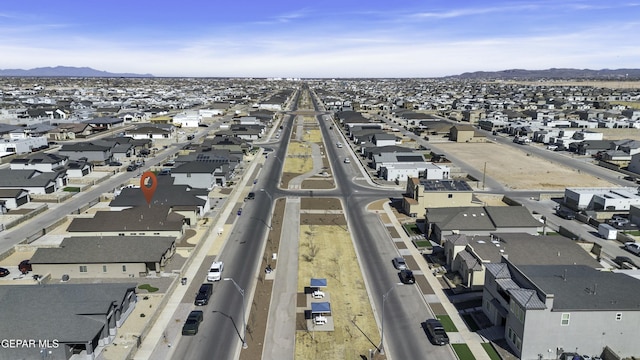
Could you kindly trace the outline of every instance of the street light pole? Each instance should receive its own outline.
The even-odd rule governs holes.
[[[245,306],[244,289],[243,289],[237,284],[233,278],[223,278],[224,281],[229,281],[233,282],[234,285],[242,297],[242,305],[243,329],[243,333],[242,340],[243,344],[242,348],[247,350],[248,346],[246,342],[246,330],[247,324],[246,326],[245,311]]]
[[[385,304],[386,300],[389,294],[395,289],[397,285],[401,285],[403,283],[395,283],[382,297],[382,309],[381,330],[381,339],[380,344],[378,348],[379,354],[384,355],[384,343],[383,345],[384,337],[384,324],[385,318],[384,320]]]

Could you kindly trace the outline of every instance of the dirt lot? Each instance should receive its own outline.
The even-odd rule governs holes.
[[[303,292],[311,277],[326,277],[329,285],[323,290],[330,295],[334,328],[333,332],[300,330],[296,334],[295,359],[313,359],[319,356],[328,359],[346,359],[353,360],[366,358],[368,350],[376,346],[370,342],[379,340],[377,327],[360,271],[354,271],[355,267],[343,265],[352,263],[356,257],[350,236],[345,226],[333,225],[301,225],[301,232],[298,275],[298,292]]]
[[[520,190],[524,189],[555,190],[564,190],[567,186],[578,187],[605,187],[614,185],[608,182],[584,173],[580,173],[575,170],[564,167],[558,164],[526,152],[523,145],[523,150],[515,149],[505,145],[489,142],[485,143],[445,144],[438,144],[439,148],[456,156],[475,168],[482,171],[486,162],[486,175],[503,184],[510,189]]]

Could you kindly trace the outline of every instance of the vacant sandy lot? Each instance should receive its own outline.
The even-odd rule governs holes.
[[[521,189],[562,190],[568,186],[575,187],[606,187],[615,185],[598,178],[567,168],[555,163],[518,149],[514,149],[505,145],[488,142],[486,143],[470,143],[460,144],[448,143],[438,144],[439,148],[461,159],[482,172],[486,162],[486,175],[494,179],[510,189],[523,190]]]
[[[285,159],[283,172],[289,172],[293,173],[302,174],[307,172],[313,169],[313,161],[311,157],[311,149],[309,144],[291,141],[289,146],[286,159]]]
[[[328,285],[324,290],[329,293],[335,330],[331,332],[316,331],[312,332],[300,330],[296,333],[295,359],[312,359],[316,358],[331,359],[359,360],[368,354],[368,350],[375,347],[366,337],[370,337],[374,341],[379,341],[379,334],[361,274],[356,262],[356,266],[344,264],[354,264],[355,254],[351,239],[346,227],[333,225],[301,225],[300,230],[301,235],[299,253],[298,286],[301,293],[311,277],[327,278]]]

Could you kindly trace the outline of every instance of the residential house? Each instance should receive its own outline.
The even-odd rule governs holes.
[[[66,173],[50,172],[43,172],[36,170],[22,170],[0,169],[0,189],[22,189],[27,191],[31,194],[47,194],[55,192],[62,186],[66,186],[67,182],[66,177]]]
[[[34,274],[49,275],[53,279],[60,279],[66,276],[70,278],[127,278],[151,275],[156,275],[163,270],[167,262],[175,253],[176,243],[176,237],[146,236],[79,236],[64,238],[58,247],[39,247],[30,259]]]
[[[450,140],[460,143],[465,142],[473,142],[477,141],[475,134],[475,129],[470,125],[455,125],[450,128]]]
[[[479,202],[474,202],[473,191],[467,182],[463,180],[443,179],[433,180],[415,177],[410,177],[407,181],[407,185],[402,206],[404,212],[410,216],[415,217],[424,217],[427,208],[452,207],[458,207],[481,206]]]
[[[198,219],[204,216],[206,212],[210,210],[210,203],[207,190],[201,189],[197,189],[184,185],[174,185],[172,176],[157,176],[158,183],[150,203],[147,203],[145,198],[139,187],[126,187],[116,191],[114,199],[110,202],[109,207],[113,210],[122,210],[135,207],[141,207],[161,205],[169,207],[171,212],[179,214],[183,216],[185,225],[195,225]]]
[[[589,266],[568,264],[558,265],[516,265],[503,256],[501,262],[486,264],[485,281],[483,292],[483,311],[494,325],[504,327],[504,335],[508,345],[519,359],[556,359],[561,352],[575,352],[600,356],[606,346],[620,358],[632,357],[640,353],[640,343],[628,339],[636,334],[640,316],[637,295],[640,291],[640,282],[633,277],[620,273],[597,270]]]
[[[38,153],[29,155],[23,158],[16,158],[10,161],[10,169],[15,170],[37,170],[41,172],[53,172],[65,167],[68,163],[68,156],[58,155],[54,153]]]
[[[170,210],[169,206],[161,205],[128,208],[121,211],[98,211],[91,217],[74,217],[67,228],[67,232],[71,233],[75,236],[166,236],[179,238],[183,235],[184,220],[184,216]]]
[[[99,164],[103,164],[110,161],[112,158],[112,151],[115,144],[108,145],[104,143],[100,144],[96,142],[78,142],[80,143],[64,144],[59,150],[59,154],[66,156],[71,160],[79,160],[83,158],[93,163]]]
[[[119,118],[109,117],[99,117],[88,120],[85,120],[81,122],[91,126],[91,133],[97,133],[105,131],[110,130],[116,127],[120,127],[124,125],[124,120]]]
[[[226,186],[226,182],[231,176],[229,169],[229,165],[228,161],[192,161],[178,166],[171,170],[171,175],[174,179],[174,184],[179,185],[186,185],[195,188],[211,190],[216,186]]]
[[[129,129],[124,132],[124,136],[130,137],[134,139],[171,139],[173,136],[173,131],[170,129],[164,129],[159,126],[162,124],[152,124],[154,125],[139,126],[134,129]]]
[[[0,214],[4,214],[11,210],[16,209],[20,206],[30,202],[30,199],[28,191],[21,189],[6,189],[0,188]]]
[[[498,233],[487,236],[471,236],[463,234],[456,234],[445,236],[443,244],[447,266],[453,272],[458,273],[462,285],[470,289],[482,289],[485,278],[485,265],[489,263],[499,263],[502,257],[508,257],[509,261],[517,265],[585,265],[594,268],[601,268],[600,263],[573,240],[560,235],[535,235],[524,233]]]
[[[177,114],[173,117],[173,125],[177,127],[182,127],[187,128],[198,127],[200,120],[200,116],[198,112],[192,111],[188,111],[190,112],[185,112]]]
[[[524,206],[484,206],[482,207],[455,207],[427,208],[425,220],[428,238],[441,244],[445,236],[456,234],[488,236],[492,233],[504,233],[521,232],[536,235],[542,228],[542,223],[534,218]]]
[[[19,339],[36,341],[32,346],[8,346],[3,346],[0,355],[1,359],[97,359],[102,349],[116,339],[118,330],[125,322],[136,306],[137,300],[135,283],[67,284],[53,283],[39,286],[13,285],[0,286],[0,330],[6,340]]]
[[[17,154],[17,155],[30,153],[37,150],[46,149],[48,146],[47,138],[43,136],[39,137],[28,137],[23,134],[21,137],[16,137],[12,135],[10,139],[0,138],[0,157]]]

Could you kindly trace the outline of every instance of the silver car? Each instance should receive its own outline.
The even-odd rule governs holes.
[[[640,255],[640,243],[634,242],[626,242],[624,245],[624,249],[636,255]]]
[[[402,257],[395,257],[392,261],[393,264],[396,269],[400,270],[404,270],[408,268],[405,259]]]

